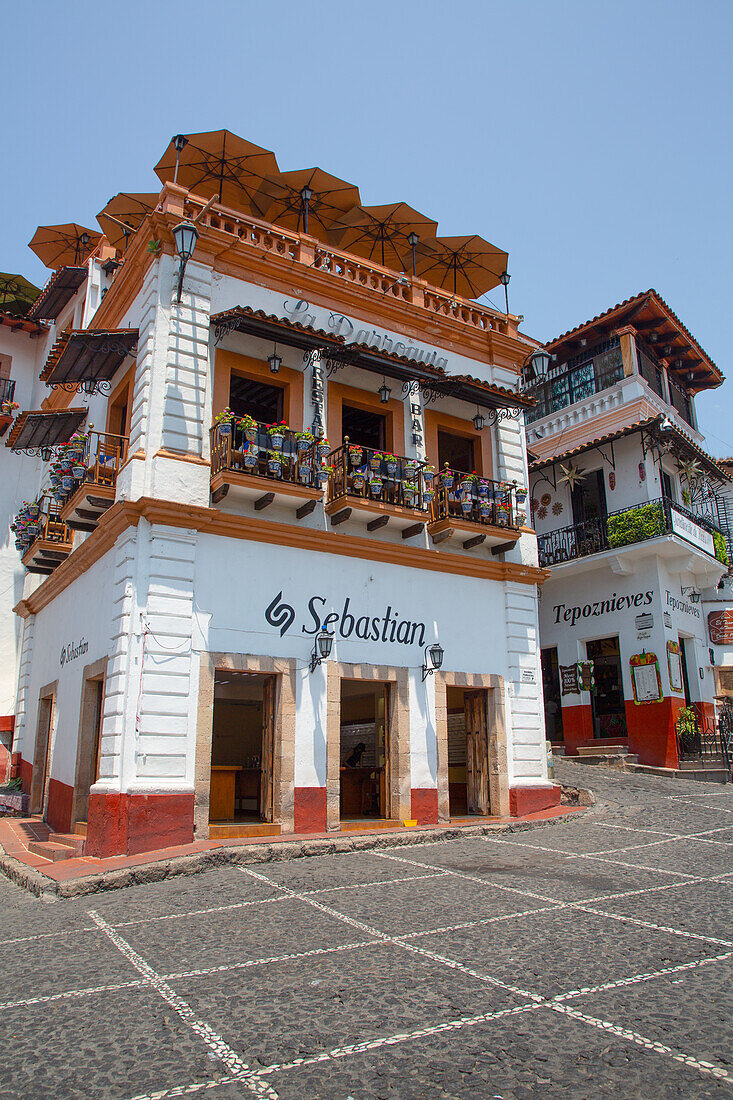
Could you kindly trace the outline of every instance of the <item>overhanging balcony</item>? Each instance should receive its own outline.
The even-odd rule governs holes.
[[[434,495],[432,468],[423,462],[376,449],[349,444],[348,440],[329,454],[329,466],[328,497],[325,510],[334,526],[351,519],[364,524],[369,532],[389,525],[402,533],[403,539],[422,533],[429,517],[428,510]]]
[[[661,498],[572,525],[538,536],[539,567],[549,567],[597,554],[639,544],[667,535],[675,535],[703,554],[723,562],[726,554],[725,537],[709,519],[692,512],[666,498]]]
[[[73,534],[60,517],[57,504],[49,500],[45,502],[46,511],[41,513],[37,521],[38,531],[34,539],[22,556],[22,563],[30,573],[50,575],[58,565],[68,557],[73,548]]]
[[[211,453],[211,486],[212,502],[217,504],[231,492],[234,496],[254,503],[255,510],[261,511],[278,499],[280,503],[296,505],[295,517],[301,519],[314,510],[318,500],[322,499],[327,473],[323,465],[329,448],[327,444],[321,446],[307,433],[287,428],[281,433],[274,433],[263,423],[234,418],[213,426],[210,433]]]
[[[15,401],[14,403],[15,384],[15,380],[3,378],[0,381],[0,437],[4,435],[13,420]]]
[[[485,544],[495,553],[511,548],[521,536],[521,528],[526,520],[526,490],[512,483],[498,482],[488,478],[451,469],[446,465],[435,479],[436,493],[431,505],[428,529],[434,545],[449,540],[460,542],[465,550]]]
[[[61,518],[70,529],[89,532],[94,530],[104,512],[114,503],[117,474],[127,457],[128,437],[91,431],[83,443],[83,450],[75,453],[70,462],[66,459],[66,468],[54,474],[54,495],[59,507]]]

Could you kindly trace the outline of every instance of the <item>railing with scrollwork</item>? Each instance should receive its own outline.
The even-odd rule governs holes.
[[[432,470],[426,463],[373,448],[350,444],[347,438],[344,444],[330,453],[328,461],[331,470],[328,485],[328,502],[347,496],[371,500],[425,512],[429,506],[434,494]]]
[[[546,381],[530,386],[526,392],[538,401],[535,407],[527,411],[526,422],[530,423],[611,387],[623,378],[622,354],[619,341],[618,336],[590,351],[583,361],[549,375]]]
[[[61,447],[51,468],[50,475],[53,495],[59,509],[71,500],[81,488],[92,486],[115,487],[118,471],[127,459],[129,439],[123,435],[90,431],[76,448],[72,445]]]
[[[16,383],[15,379],[4,378],[0,378],[0,408],[4,403],[13,403]]]
[[[487,478],[454,470],[446,464],[435,477],[436,493],[431,506],[431,522],[452,518],[460,518],[474,523],[516,529],[522,526],[526,518],[525,513],[526,490],[517,487],[514,483],[500,482]]]
[[[321,488],[328,477],[322,464],[329,450],[328,444],[320,445],[308,432],[297,432],[288,427],[272,433],[264,423],[235,418],[214,425],[210,432],[211,454],[211,477],[226,471],[238,472],[263,479],[303,485],[312,488]]]
[[[683,709],[675,723],[675,729],[679,761],[697,764],[703,768],[724,768],[730,776],[731,720],[730,708],[724,707],[717,719],[709,718],[701,714],[694,704]]]

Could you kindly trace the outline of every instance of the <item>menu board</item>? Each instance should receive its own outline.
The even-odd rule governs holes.
[[[561,683],[561,691],[562,695],[573,694],[580,694],[580,690],[578,675],[578,665],[574,664],[569,666],[559,666],[559,670]]]
[[[680,693],[684,692],[680,643],[673,641],[667,641],[667,654],[668,666],[671,690]]]
[[[659,701],[662,697],[661,679],[658,660],[655,654],[642,652],[630,658],[630,664],[634,697],[634,703],[639,704]]]

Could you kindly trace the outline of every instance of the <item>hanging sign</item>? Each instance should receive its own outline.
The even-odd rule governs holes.
[[[594,666],[593,661],[587,661],[583,662],[578,662],[578,675],[580,687],[582,691],[592,691],[595,685],[594,676]]]
[[[659,701],[662,697],[662,687],[658,660],[655,654],[643,652],[639,654],[630,656],[631,675],[635,704],[639,704]]]
[[[710,640],[713,644],[720,645],[728,645],[733,644],[733,610],[727,609],[722,611],[710,612],[708,615],[708,629]]]
[[[667,641],[667,658],[671,690],[680,693],[684,692],[683,683],[683,678],[681,658],[681,648],[679,643],[675,641]]]
[[[672,621],[671,614],[666,610],[663,614],[665,628],[672,630]]]
[[[559,670],[561,682],[561,695],[576,694],[580,694],[580,690],[578,675],[578,665],[574,664],[569,666],[559,666]]]
[[[674,508],[670,508],[671,526],[673,533],[677,535],[689,543],[713,556],[715,555],[715,548],[712,534],[690,519],[679,512]]]

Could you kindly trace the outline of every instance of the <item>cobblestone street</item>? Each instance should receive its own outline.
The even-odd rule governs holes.
[[[642,1098],[731,1096],[733,1083],[733,788],[600,770],[560,761],[559,779],[594,789],[599,803],[574,820],[514,833],[238,867],[65,901],[43,901],[0,878],[1,1014],[4,1050],[0,1080],[5,1097],[157,1098],[209,1095],[215,1100],[249,1096],[295,1100],[582,1097]]]

